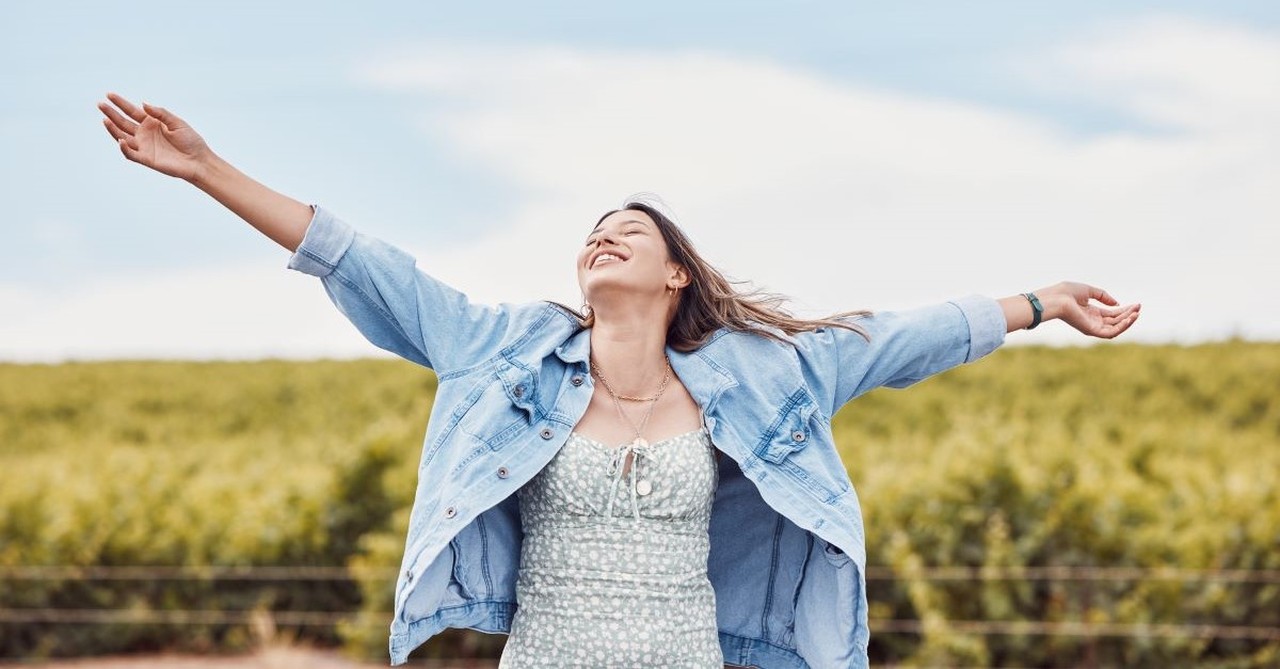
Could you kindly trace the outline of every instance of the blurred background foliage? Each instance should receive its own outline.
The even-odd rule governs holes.
[[[980,633],[956,621],[1013,621],[1280,628],[1280,583],[1134,577],[1089,581],[1040,578],[933,578],[935,567],[990,569],[1073,567],[1280,570],[1280,344],[1230,342],[1195,346],[1104,345],[1074,349],[1012,347],[903,391],[880,389],[847,405],[833,420],[837,442],[863,503],[868,535],[873,662],[913,665],[1103,666],[1280,666],[1280,641],[1205,636]],[[435,379],[431,371],[395,360],[289,362],[114,362],[0,366],[0,568],[125,566],[346,567],[351,577],[324,581],[208,578],[124,580],[0,577],[0,608],[12,614],[0,628],[0,658],[65,656],[148,650],[231,651],[253,644],[251,625],[225,624],[21,622],[11,612],[27,609],[178,611],[337,612],[343,620],[332,624],[276,625],[294,637],[384,660],[393,581],[398,566]],[[452,630],[420,648],[415,657],[497,657],[504,637]],[[916,631],[877,630],[876,621],[919,621]]]

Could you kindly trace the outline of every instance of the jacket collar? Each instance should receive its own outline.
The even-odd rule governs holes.
[[[589,358],[590,342],[590,328],[578,328],[566,340],[556,347],[555,354],[566,363],[587,362]]]
[[[705,347],[686,353],[667,347],[666,351],[674,371],[694,399],[705,409],[714,404],[720,393],[729,388],[737,385],[736,377],[726,368],[716,363],[708,356],[704,354]],[[566,363],[584,363],[589,360],[591,332],[589,328],[578,328],[568,338],[555,349],[555,354]],[[717,337],[713,335],[712,340],[707,346],[713,345]]]
[[[681,353],[667,346],[666,351],[674,371],[685,387],[704,412],[712,407],[722,392],[738,384],[735,376],[726,368],[713,361],[705,352],[705,346],[689,353]]]

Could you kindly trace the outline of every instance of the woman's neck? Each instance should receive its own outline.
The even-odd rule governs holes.
[[[629,395],[648,395],[656,390],[666,370],[665,348],[666,344],[666,319],[660,315],[647,315],[640,311],[623,314],[601,314],[598,310],[590,336],[591,357],[606,377],[610,386],[617,392]]]

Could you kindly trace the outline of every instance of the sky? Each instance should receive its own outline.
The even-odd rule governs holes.
[[[287,269],[288,253],[190,185],[126,161],[103,128],[96,105],[108,91],[166,107],[189,122],[220,156],[279,192],[327,208],[362,231],[410,251],[421,269],[488,304],[552,299],[579,306],[574,262],[579,246],[599,216],[635,193],[656,193],[706,257],[732,278],[791,297],[796,315],[907,308],[974,293],[1002,297],[1071,279],[1104,287],[1124,303],[1142,302],[1142,317],[1122,340],[1151,343],[1280,338],[1280,262],[1280,6],[1273,2],[787,2],[686,3],[164,2],[105,3],[6,1],[0,12],[0,325],[0,361],[41,362],[120,358],[305,358],[379,355],[332,306],[318,279]],[[1059,322],[1009,336],[1008,343],[1084,344],[1084,338]]]

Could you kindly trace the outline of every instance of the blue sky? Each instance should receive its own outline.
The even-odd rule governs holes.
[[[599,214],[635,191],[657,191],[711,258],[732,275],[793,296],[799,313],[911,306],[974,291],[999,297],[1067,278],[1093,282],[1145,307],[1134,341],[1203,341],[1228,336],[1280,339],[1280,318],[1257,309],[1280,279],[1276,264],[1280,144],[1280,7],[1267,2],[685,3],[337,3],[131,3],[126,10],[99,2],[16,2],[0,10],[0,196],[9,215],[0,223],[0,359],[366,355],[375,353],[335,312],[315,280],[283,269],[288,255],[195,189],[125,161],[101,127],[95,104],[107,90],[168,107],[191,123],[220,155],[279,191],[329,208],[362,229],[413,251],[423,268],[487,302],[549,298],[578,304],[572,264],[577,241]],[[1010,341],[1077,342],[1066,330],[1047,328]]]

